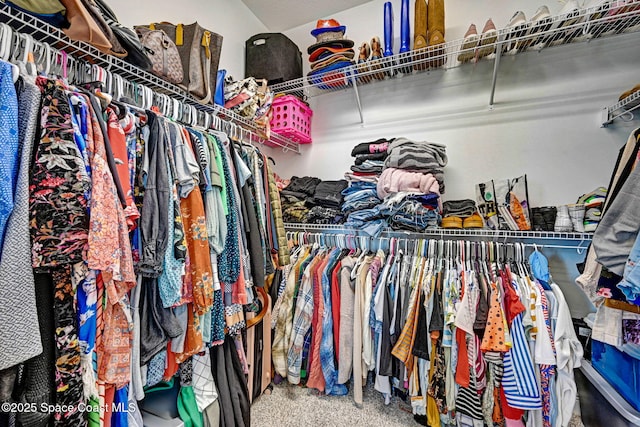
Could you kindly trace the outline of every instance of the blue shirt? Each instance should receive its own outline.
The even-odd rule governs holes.
[[[329,260],[322,274],[322,291],[324,306],[324,310],[322,314],[322,337],[320,347],[320,358],[324,379],[325,377],[325,392],[329,395],[346,395],[348,391],[345,385],[337,383],[338,373],[335,364],[334,348],[333,325],[331,295],[331,283],[330,279],[332,271],[336,264],[341,253],[341,249],[334,249],[329,256]]]
[[[18,101],[12,75],[12,66],[8,63],[0,61],[0,249],[2,249],[7,221],[14,207],[15,188],[19,166],[20,148],[18,126]]]

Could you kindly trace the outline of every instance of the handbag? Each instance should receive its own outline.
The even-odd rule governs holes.
[[[66,9],[66,17],[69,23],[69,28],[62,30],[70,39],[87,42],[105,53],[110,53],[113,46],[107,37],[86,8],[80,0],[60,0]]]
[[[197,22],[188,25],[180,24],[175,25],[167,22],[151,24],[150,28],[163,30],[175,43],[181,59],[184,75],[179,85],[202,103],[212,103],[215,91],[217,72],[222,41],[221,36],[203,28]]]
[[[152,70],[152,64],[146,53],[146,51],[142,45],[135,31],[123,26],[119,23],[115,14],[103,0],[90,0],[95,2],[105,21],[111,29],[120,44],[126,52],[126,56],[123,57],[124,60],[146,71]]]
[[[184,74],[181,59],[175,44],[164,31],[140,26],[134,27],[142,44],[147,51],[150,60],[152,64],[151,72],[163,78],[172,83],[177,84],[182,82],[184,78]]]
[[[127,56],[127,52],[113,32],[110,26],[106,21],[101,11],[94,0],[81,0],[83,4],[103,33],[108,39],[112,46],[108,53],[118,57],[123,58]]]

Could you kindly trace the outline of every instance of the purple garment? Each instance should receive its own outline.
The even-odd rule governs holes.
[[[633,344],[640,345],[640,320],[630,319],[623,319],[623,344]]]

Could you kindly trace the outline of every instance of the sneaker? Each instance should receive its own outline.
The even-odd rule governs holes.
[[[528,41],[524,42],[522,48],[530,47],[534,49],[539,49],[543,47],[537,45],[542,41],[542,37],[536,35],[547,31],[551,28],[553,22],[548,7],[544,5],[537,9],[530,21],[530,35],[532,36]]]
[[[557,209],[554,205],[549,207],[545,207],[539,208],[544,220],[545,227],[544,228],[545,231],[554,231],[554,229],[557,213]]]
[[[571,221],[572,221],[573,227],[576,232],[584,232],[585,204],[572,204],[568,206],[568,210]]]
[[[584,227],[585,232],[592,233],[590,232],[595,232],[599,223],[600,222],[585,221],[584,226]]]
[[[482,33],[479,44],[479,47],[476,54],[476,61],[483,57],[490,55],[495,52],[495,43],[498,37],[498,33],[492,19],[488,19],[485,24]]]
[[[569,210],[567,205],[557,206],[557,213],[555,222],[554,227],[554,232],[573,232],[573,223],[571,218],[569,214]]]
[[[527,34],[529,25],[526,19],[524,12],[520,11],[516,11],[506,27],[509,31],[506,35],[503,49],[503,53],[508,54],[514,54],[518,52],[520,43],[516,40]],[[513,38],[516,41],[510,42]]]
[[[604,202],[607,196],[607,189],[604,187],[599,187],[589,193],[585,194],[578,198],[577,204],[584,204],[586,209],[588,209]],[[640,91],[640,84],[639,86],[638,86]]]
[[[546,225],[543,214],[542,213],[540,209],[542,208],[531,208],[532,216],[532,230],[535,231],[546,231]]]
[[[465,62],[469,61],[474,58],[475,54],[476,54],[475,49],[478,43],[479,38],[477,32],[475,24],[471,24],[465,34],[460,52],[457,58],[459,62]]]

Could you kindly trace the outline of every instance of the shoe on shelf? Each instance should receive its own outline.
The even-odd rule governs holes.
[[[468,229],[479,229],[484,228],[484,222],[482,217],[479,213],[475,212],[472,215],[464,219],[463,224],[463,228]]]
[[[486,56],[493,54],[495,50],[495,42],[497,41],[498,33],[494,23],[490,17],[486,22],[484,27],[482,33],[476,55],[476,61]]]
[[[537,207],[531,209],[532,213],[532,226],[534,231],[554,231],[554,227],[556,218],[556,207]]]
[[[547,6],[543,5],[538,8],[530,20],[530,29],[529,33],[530,35],[522,44],[519,48],[520,49],[530,48],[538,50],[545,46],[541,43],[544,37],[540,37],[539,34],[548,31],[551,27],[553,23],[550,12]]]
[[[426,55],[424,50],[427,46],[427,12],[428,12],[426,0],[416,0],[414,7],[414,41],[413,50],[418,52],[413,55],[413,59],[414,63],[413,68],[417,71],[422,71],[428,69],[428,65],[426,61]]]
[[[357,65],[358,81],[364,84],[368,83],[372,80],[372,76],[370,74],[366,74],[370,71],[368,64],[371,54],[371,49],[369,43],[365,41],[360,46],[359,51],[359,55],[357,61]],[[359,75],[363,73],[365,75]]]
[[[442,218],[441,226],[442,228],[451,229],[462,229],[463,227],[463,222],[462,218],[455,216],[449,216]]]
[[[574,231],[579,232],[584,232],[585,204],[569,204],[568,209],[569,215],[572,222]]]
[[[568,27],[575,24],[579,21],[580,12],[579,3],[575,0],[567,0],[562,8],[558,13],[560,20],[551,27],[557,30],[553,34],[546,38],[546,44],[553,46],[565,43],[568,35],[573,35],[575,29],[571,29],[566,31],[562,31],[562,28]]]
[[[382,48],[380,40],[378,36],[376,36],[371,39],[370,45],[371,49],[371,56],[370,69],[374,70],[383,68],[383,59]],[[371,77],[379,80],[383,80],[385,78],[385,74],[382,72],[376,73]]]
[[[521,38],[527,34],[529,26],[529,24],[526,19],[524,12],[520,11],[516,11],[512,17],[506,28],[508,31],[505,38],[505,43],[503,47],[503,53],[508,54],[516,54],[518,51],[522,42]]]
[[[532,226],[532,230],[535,231],[545,231],[546,227],[545,221],[541,211],[539,210],[541,209],[536,207],[531,209],[532,214],[531,216]]]
[[[640,5],[634,4],[636,0],[615,0],[611,2],[610,7],[605,16],[607,18],[606,21],[610,23],[609,27],[616,34],[632,30],[638,23]]]
[[[428,41],[429,50],[427,55],[432,59],[429,62],[429,66],[433,68],[438,68],[445,64],[446,60],[445,49],[445,4],[444,0],[429,0],[427,4],[427,19]]]
[[[545,225],[545,231],[554,231],[554,228],[557,215],[557,208],[554,206],[550,206],[548,207],[544,207],[540,208],[540,212],[541,212],[544,219]]]
[[[555,222],[554,227],[555,232],[573,232],[573,223],[569,213],[569,209],[567,205],[557,206],[557,213]]]
[[[584,226],[584,230],[588,233],[595,232],[599,223],[600,222],[586,221],[585,220]]]
[[[604,202],[607,196],[607,188],[603,187],[599,187],[594,190],[590,192],[579,197],[577,201],[578,204],[584,204],[586,209],[596,206]],[[638,87],[640,91],[640,84]]]
[[[631,89],[624,92],[620,95],[619,100],[621,102],[630,97],[634,95],[632,100],[627,100],[623,108],[627,110],[634,109],[640,105],[640,94],[637,93],[640,92],[640,83]]]
[[[477,33],[477,29],[475,24],[471,24],[468,29],[464,36],[462,45],[459,54],[457,58],[459,62],[465,62],[469,61],[474,58],[475,54],[476,54],[475,49],[478,44],[479,37]]]

